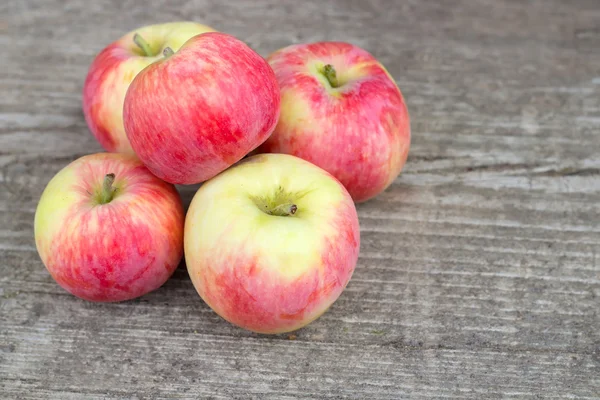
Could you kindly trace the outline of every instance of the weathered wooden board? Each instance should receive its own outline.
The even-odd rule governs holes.
[[[186,398],[239,399],[348,398],[365,399],[442,398],[486,399],[513,398],[600,399],[600,22],[600,1],[417,1],[306,1],[284,0],[142,2],[111,0],[93,1],[3,0],[0,4],[0,360],[0,398],[40,399]],[[412,118],[413,144],[405,173],[381,197],[360,206],[362,250],[356,273],[344,294],[328,313],[290,340],[287,335],[266,337],[239,330],[220,319],[199,299],[182,267],[163,288],[136,301],[119,304],[88,304],[67,294],[53,282],[35,253],[32,216],[45,183],[64,165],[81,155],[102,150],[87,131],[79,103],[82,83],[91,60],[101,48],[130,29],[152,23],[191,18],[240,37],[264,55],[291,43],[322,40],[348,40],[375,53],[397,80],[407,100]],[[188,203],[195,187],[181,188]]]

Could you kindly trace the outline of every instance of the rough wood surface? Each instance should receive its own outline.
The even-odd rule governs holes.
[[[452,1],[306,1],[286,0],[143,2],[112,0],[87,1],[3,0],[0,5],[0,399],[121,399],[180,398],[245,399],[340,398],[370,399],[439,398],[484,399],[514,398],[596,399],[600,397],[600,9],[599,1],[506,1],[494,0]],[[138,300],[119,304],[90,304],[70,296],[53,282],[35,252],[32,227],[35,208],[44,186],[59,169],[78,156],[101,150],[87,130],[79,104],[83,80],[94,55],[105,45],[140,25],[182,19],[197,20],[242,38],[263,55],[291,43],[322,40],[347,40],[374,53],[396,78],[408,102],[412,118],[413,144],[405,173],[380,197],[360,206],[362,250],[357,270],[347,289],[328,313],[291,339],[286,335],[266,337],[236,329],[216,316],[196,294],[183,268],[161,289]],[[195,187],[181,188],[188,203]]]

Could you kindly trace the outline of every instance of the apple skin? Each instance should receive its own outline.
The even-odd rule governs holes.
[[[215,32],[198,35],[189,40],[173,55],[146,68],[136,76],[127,93],[124,106],[124,120],[126,132],[132,146],[138,156],[153,173],[165,181],[180,184],[190,184],[202,182],[213,177],[235,163],[266,140],[275,127],[279,115],[280,93],[274,73],[267,62],[244,43],[230,35]]]
[[[166,282],[177,267],[183,255],[183,237],[184,213],[179,195],[173,185],[164,182],[154,176],[132,155],[113,153],[99,153],[79,158],[58,172],[48,184],[42,195],[35,214],[35,241],[41,260],[57,283],[72,294],[86,300],[98,302],[113,302],[133,299],[156,289]],[[113,188],[117,189],[111,202],[101,204],[96,199],[101,191],[105,175],[115,173]]]
[[[186,217],[184,239],[185,258],[189,274],[198,293],[213,310],[229,322],[252,331],[269,334],[293,331],[306,325],[320,316],[338,298],[350,279],[357,261],[360,244],[359,224],[354,203],[345,188],[331,175],[317,166],[293,156],[281,154],[260,154],[244,159],[240,163],[205,183],[194,196]],[[274,209],[270,206],[283,203],[292,203],[297,206],[296,214],[284,216],[267,214],[263,209]]]
[[[406,161],[410,145],[410,124],[408,110],[401,92],[385,68],[368,52],[351,44],[340,42],[320,42],[289,46],[273,53],[267,59],[275,71],[281,90],[281,113],[277,127],[271,136],[257,151],[292,154],[314,163],[329,172],[342,182],[356,202],[362,202],[374,197],[387,188],[399,174]],[[328,64],[335,68],[340,87],[333,87],[321,70]]]
[[[146,26],[128,33],[102,50],[93,61],[90,67],[84,84],[83,95],[83,111],[90,130],[105,150],[112,152],[121,152],[134,154],[125,132],[123,121],[123,105],[126,92],[132,80],[143,69],[154,62],[163,58],[163,48],[168,47],[176,50],[190,38],[196,35],[215,30],[207,26],[192,22],[175,22],[163,24]],[[157,55],[151,56],[144,56],[142,50],[133,42],[134,33],[141,35],[148,43]]]

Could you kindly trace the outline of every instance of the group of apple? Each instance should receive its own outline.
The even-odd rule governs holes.
[[[83,108],[88,127],[107,152],[80,157],[55,175],[43,192],[35,216],[35,240],[40,257],[53,278],[68,292],[89,301],[110,302],[136,298],[162,286],[176,269],[184,254],[189,275],[201,298],[221,317],[243,328],[262,333],[288,332],[304,326],[320,316],[341,294],[356,267],[360,244],[358,219],[355,204],[374,197],[391,184],[406,162],[410,141],[409,116],[402,94],[385,68],[369,53],[349,43],[328,42],[294,45],[278,50],[265,60],[242,41],[198,23],[182,22],[147,26],[129,33],[102,50],[92,63],[84,85]],[[186,214],[174,184],[201,184]]]

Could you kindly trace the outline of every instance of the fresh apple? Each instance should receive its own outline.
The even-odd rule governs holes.
[[[357,213],[351,197],[341,183],[324,170],[297,157],[281,154],[260,154],[245,159],[235,166],[203,184],[194,197],[186,216],[184,238],[185,258],[190,277],[197,291],[207,304],[222,317],[235,325],[260,333],[280,333],[299,329],[319,317],[338,298],[350,279],[357,261],[360,238]]]
[[[215,30],[207,26],[191,22],[174,22],[143,27],[130,32],[101,51],[91,65],[84,85],[83,96],[83,111],[89,128],[100,143],[107,151],[116,152],[134,153],[127,139],[123,124],[123,104],[126,92],[131,82],[138,73],[147,66],[163,58],[163,52],[166,47],[176,50],[180,48],[182,44],[195,35]]]
[[[165,48],[165,58],[151,65],[138,74],[130,86],[124,102],[124,120],[126,133],[136,154],[155,175],[171,183],[184,184],[198,183],[213,177],[235,163],[266,140],[276,125],[279,113],[280,93],[274,73],[266,61],[243,42],[229,35],[221,33],[206,33],[194,37],[187,42],[175,53]]]
[[[408,111],[401,92],[385,68],[368,52],[351,44],[338,42],[322,42],[289,46],[274,53],[268,59],[276,74],[281,90],[281,114],[273,135],[256,151],[291,154],[312,162],[331,173],[345,186],[356,202],[366,201],[386,189],[399,174],[406,161],[410,144],[410,125]]]
[[[43,193],[35,213],[35,240],[40,257],[53,278],[65,289],[76,296],[90,301],[107,302],[121,301],[136,298],[161,286],[175,270],[183,255],[183,238],[184,214],[180,198],[173,185],[164,182],[151,174],[135,156],[116,153],[100,153],[82,157],[62,169],[49,183]]]

